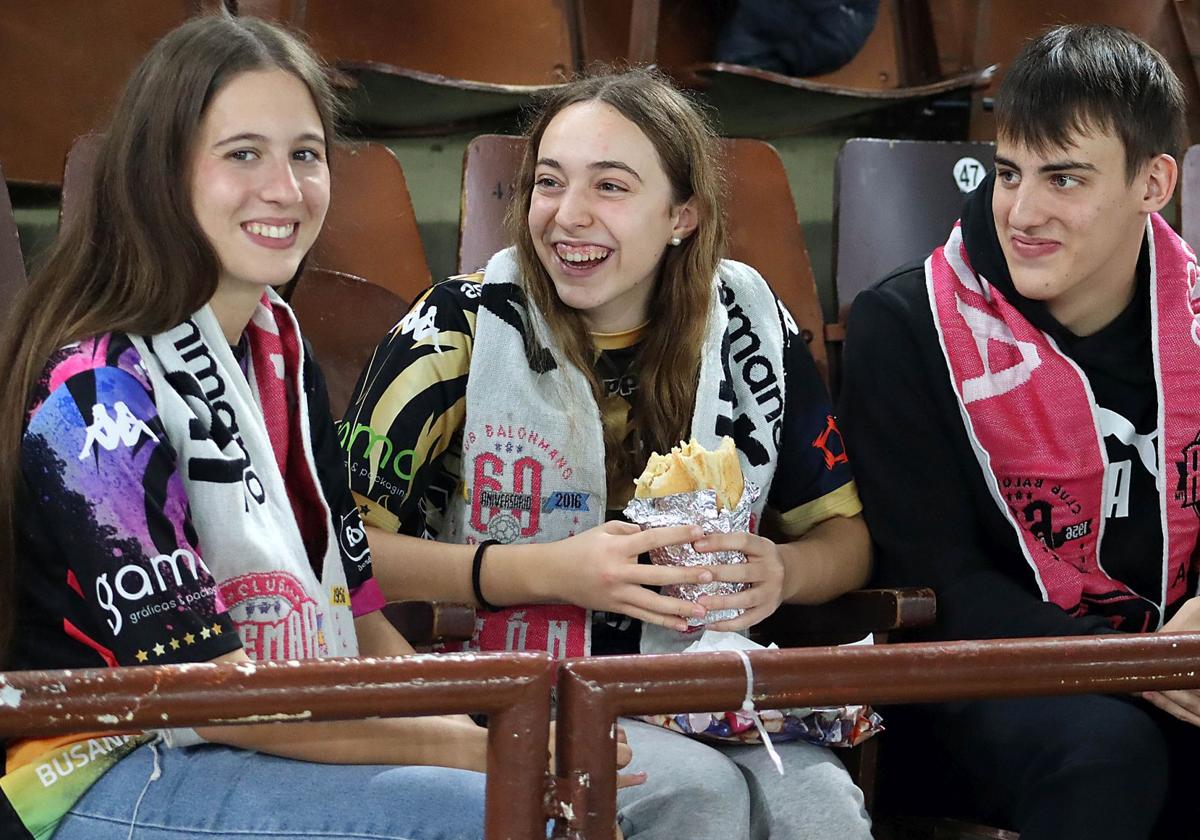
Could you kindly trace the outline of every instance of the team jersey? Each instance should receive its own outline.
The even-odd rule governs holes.
[[[437,539],[430,512],[444,513],[452,494],[465,492],[461,471],[462,433],[466,412],[466,396],[482,274],[452,277],[423,293],[410,311],[381,342],[363,375],[338,433],[346,454],[349,482],[366,523],[391,532]],[[779,462],[769,493],[767,522],[787,537],[799,537],[818,523],[835,516],[855,516],[861,509],[826,391],[804,343],[789,342],[784,358],[786,403]],[[592,336],[597,348],[595,372],[606,394],[599,407],[606,430],[614,430],[616,440],[629,438],[631,399],[638,389],[637,343],[646,327],[619,334]],[[636,650],[637,622],[598,612],[596,621],[623,628],[620,642],[605,643],[602,632],[594,632],[592,650],[597,653]],[[609,517],[618,516],[634,489],[633,475],[608,475]],[[379,458],[379,469],[371,470],[371,457]]]
[[[51,359],[34,393],[21,446],[22,485],[18,503],[18,610],[12,669],[61,669],[206,661],[243,647],[230,613],[234,596],[221,590],[204,561],[203,545],[193,523],[176,455],[157,411],[153,390],[138,353],[125,335],[109,334],[64,348]],[[105,770],[146,738],[139,733],[111,732],[8,743],[0,826],[12,829],[2,836],[49,837],[64,813]],[[306,354],[304,375],[318,478],[332,509],[357,516],[341,469],[322,378]],[[370,564],[344,563],[351,597],[374,587]],[[280,602],[260,593],[252,602],[264,612],[262,626],[288,621]]]

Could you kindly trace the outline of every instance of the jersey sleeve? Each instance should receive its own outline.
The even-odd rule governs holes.
[[[54,387],[33,413],[22,438],[21,465],[30,498],[53,541],[46,549],[60,552],[67,565],[67,583],[86,604],[96,620],[86,627],[76,627],[64,615],[64,630],[77,640],[101,652],[107,661],[128,665],[204,661],[242,647],[202,555],[173,448],[168,440],[147,384],[121,367],[104,366],[78,371]]]
[[[352,613],[356,617],[382,609],[387,603],[374,576],[370,550],[357,505],[347,483],[342,456],[333,425],[326,380],[306,342],[304,381],[306,385],[313,456],[321,491],[328,505],[350,596]]]
[[[425,524],[419,503],[438,474],[438,466],[465,423],[467,384],[482,275],[469,275],[440,282],[418,298],[408,313],[379,344],[339,429],[351,487],[365,522],[388,531],[422,536]]]
[[[858,515],[862,510],[829,396],[806,344],[795,328],[794,322],[780,303],[785,338],[784,359],[785,395],[784,423],[779,448],[779,462],[768,498],[769,508],[777,518],[776,527],[787,537],[799,537],[821,522],[837,516],[850,517]]]

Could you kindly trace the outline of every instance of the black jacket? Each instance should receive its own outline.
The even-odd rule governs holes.
[[[865,517],[876,545],[876,581],[883,586],[932,586],[937,593],[939,620],[927,636],[940,639],[1051,636],[1157,628],[1161,618],[1153,605],[1144,604],[1145,614],[1106,616],[1095,610],[1075,617],[1042,599],[1036,579],[1023,555],[1016,533],[991,496],[966,433],[933,322],[922,265],[910,265],[898,270],[856,298],[849,321],[839,413],[847,449],[852,458]],[[1156,433],[1157,409],[1151,346],[1148,255],[1145,246],[1137,267],[1138,285],[1133,301],[1113,322],[1092,336],[1078,337],[1056,322],[1041,303],[1021,298],[1013,286],[995,231],[991,211],[993,174],[967,200],[962,219],[964,241],[973,268],[988,279],[1033,324],[1049,334],[1086,374],[1098,405],[1122,416],[1143,436]],[[1155,602],[1161,589],[1162,538],[1154,476],[1143,466],[1135,448],[1107,435],[1105,441],[1110,463],[1127,464],[1127,506],[1108,506],[1100,562],[1108,573]]]

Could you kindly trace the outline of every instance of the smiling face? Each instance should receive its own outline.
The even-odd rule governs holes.
[[[329,204],[329,180],[324,129],[308,88],[300,79],[280,69],[245,72],[233,78],[214,96],[204,116],[194,148],[191,181],[193,211],[221,266],[217,294],[260,295],[264,286],[276,286],[290,280],[319,233]]]
[[[684,238],[696,228],[696,214],[690,201],[676,205],[670,182],[654,146],[640,128],[611,106],[594,100],[567,106],[550,121],[540,141],[527,221],[534,248],[563,302],[579,312],[592,332],[619,332],[646,322],[648,305],[664,254],[674,236]]]
[[[1146,214],[1162,209],[1174,188],[1174,159],[1162,154],[1144,164],[1130,180],[1126,176],[1125,149],[1120,139],[1110,132],[1095,130],[1087,134],[1075,133],[1065,147],[1039,152],[999,137],[995,156],[997,176],[993,199],[995,228],[1016,289],[1024,297],[1045,302],[1048,310],[1059,322],[1078,335],[1092,334],[1113,320],[1131,300],[1136,284],[1136,266],[1145,229]]]

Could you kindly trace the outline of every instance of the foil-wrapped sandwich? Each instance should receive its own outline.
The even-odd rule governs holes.
[[[636,479],[635,496],[623,511],[629,519],[645,528],[692,524],[699,524],[706,533],[726,533],[749,530],[752,507],[759,494],[758,487],[744,479],[733,440],[726,435],[715,450],[710,451],[694,440],[675,447],[666,455],[652,454],[641,476]],[[700,554],[689,544],[681,544],[651,551],[651,562],[666,565],[723,565],[747,562],[745,556],[736,551]],[[728,595],[743,590],[744,584],[715,581],[708,584],[686,584],[662,587],[663,594],[695,602],[703,595]],[[738,617],[740,609],[710,611],[704,618],[689,618],[689,626],[694,627]]]

